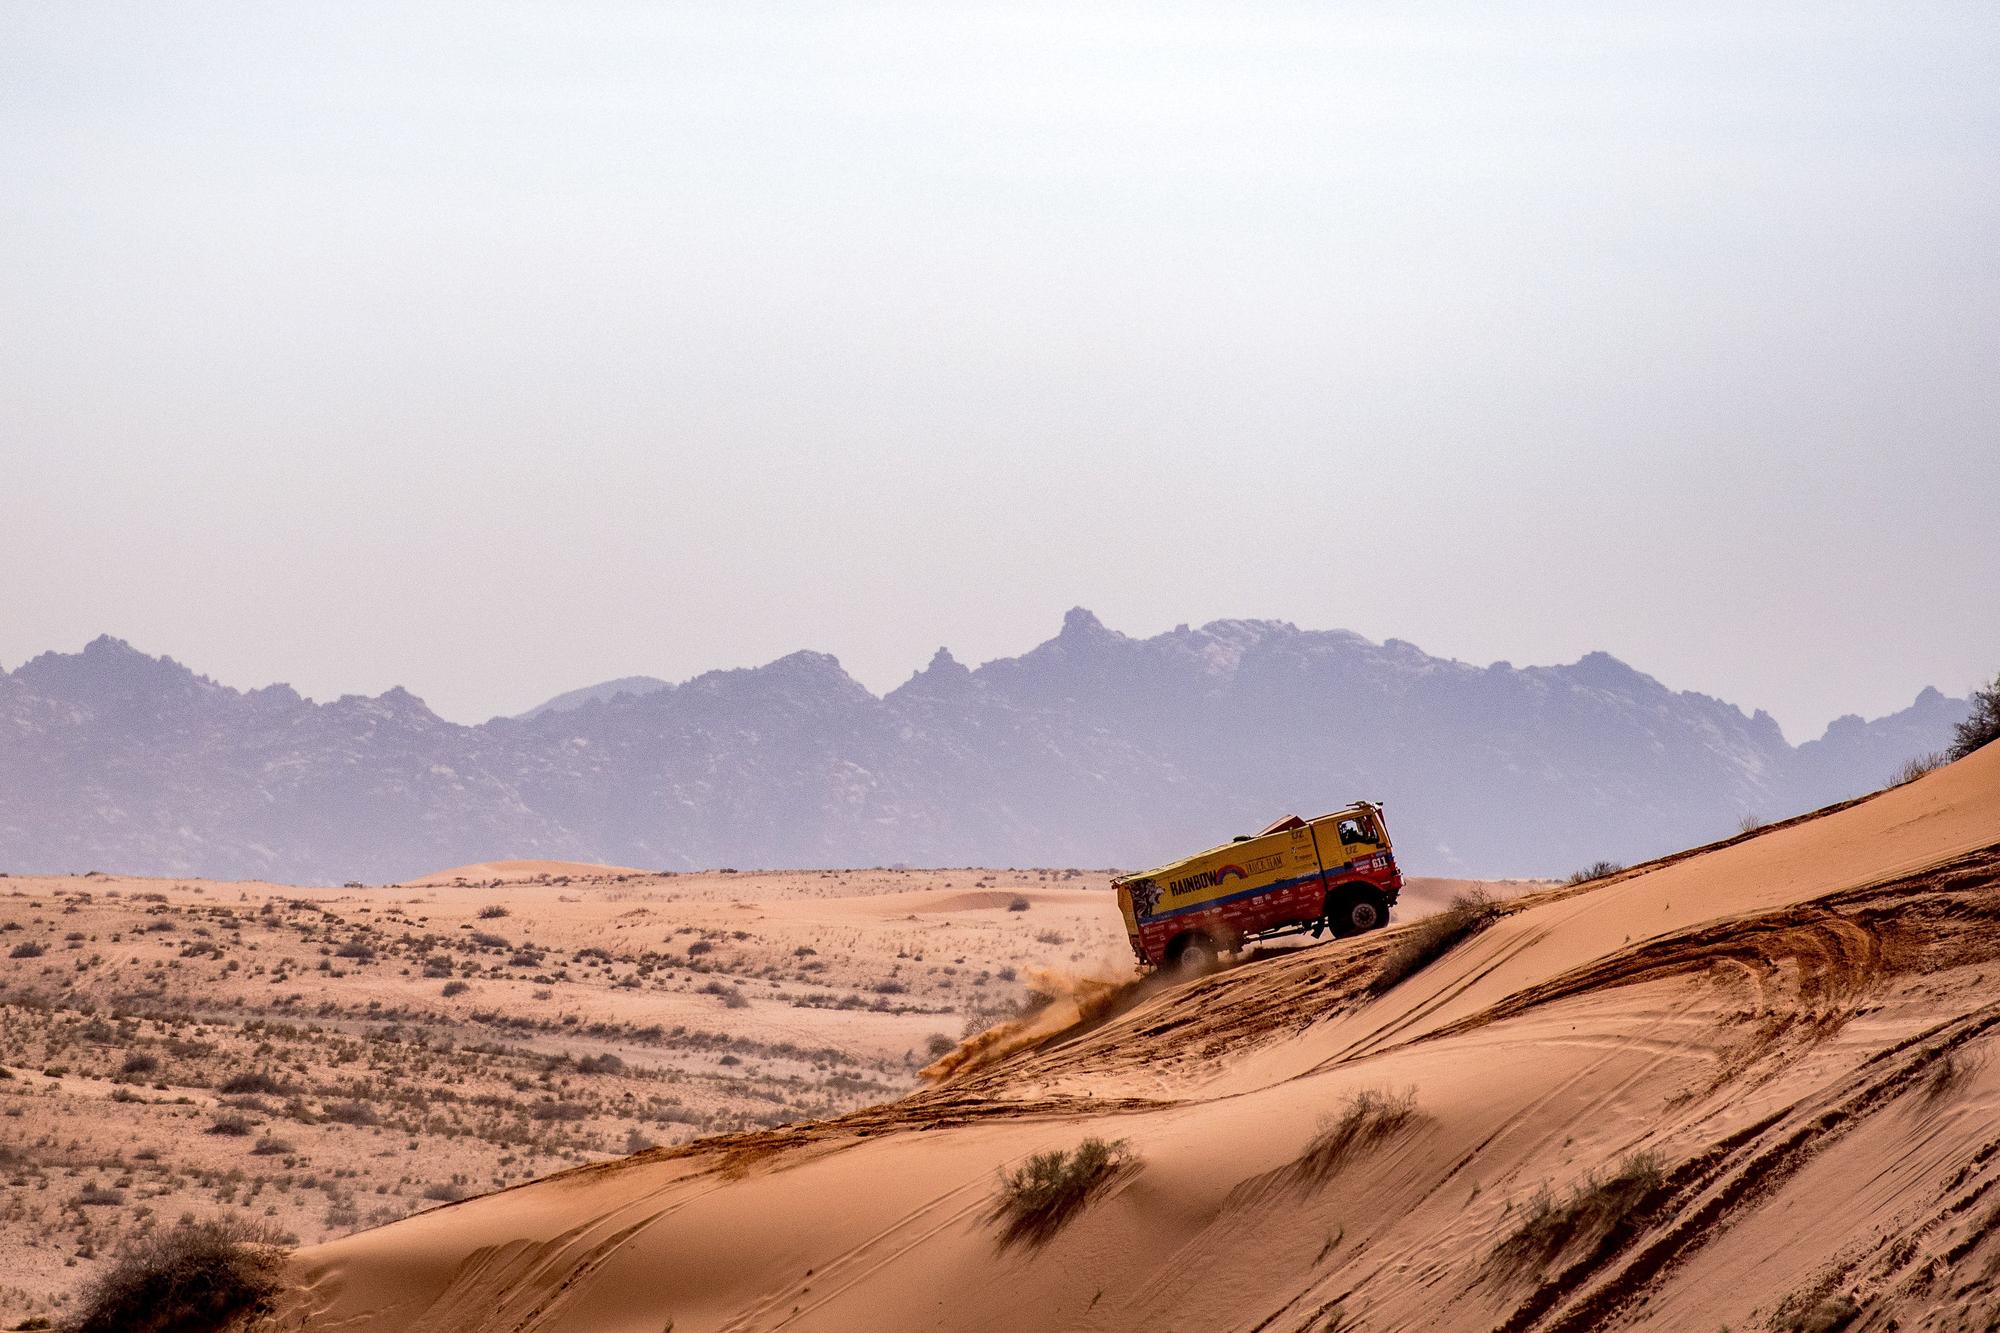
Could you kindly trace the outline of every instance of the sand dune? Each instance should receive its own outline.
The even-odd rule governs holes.
[[[1404,931],[1289,951],[1143,999],[1123,1014],[895,1102],[832,1121],[706,1141],[582,1168],[297,1253],[282,1325],[354,1333],[565,1330],[1197,1329],[1981,1327],[2000,1292],[2000,1068],[1987,1058],[2000,1017],[2000,746],[1904,788],[1591,886],[1525,894],[1497,922],[1379,995],[1368,985]],[[1137,1162],[1051,1235],[1009,1245],[995,1215],[1002,1170],[1091,1135],[1126,1141]],[[1383,1117],[1370,1089],[1410,1098],[1407,1114]]]

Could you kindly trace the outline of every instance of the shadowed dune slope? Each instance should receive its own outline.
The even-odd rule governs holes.
[[[1501,919],[1380,995],[1367,985],[1404,930],[1279,954],[1196,983],[1156,990],[1122,1014],[894,1103],[830,1122],[720,1139],[573,1171],[298,1253],[281,1325],[350,1333],[830,1329],[1293,1329],[1976,1328],[2000,1293],[2000,953],[2000,745],[1899,789],[1580,889],[1552,889],[1510,901]],[[1139,1164],[1093,1191],[1054,1233],[1007,1245],[995,1211],[1002,1171],[1091,1135],[1127,1141]]]

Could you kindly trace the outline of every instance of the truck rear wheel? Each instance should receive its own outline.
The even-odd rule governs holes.
[[[1336,890],[1328,896],[1325,909],[1328,925],[1336,937],[1353,936],[1382,927],[1389,920],[1386,900],[1374,889],[1364,886],[1351,886]]]
[[[1216,971],[1220,964],[1220,953],[1214,941],[1203,935],[1194,934],[1181,937],[1170,949],[1169,966],[1176,975],[1184,979],[1191,979]]]

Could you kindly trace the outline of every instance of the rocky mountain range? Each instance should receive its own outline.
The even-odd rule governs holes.
[[[1314,814],[1360,796],[1383,800],[1406,867],[1421,874],[1552,875],[1598,859],[1630,860],[1732,833],[1745,817],[1778,818],[1880,787],[1907,758],[1943,748],[1969,705],[1926,688],[1905,711],[1871,721],[1847,716],[1796,748],[1768,715],[1667,686],[1602,652],[1561,667],[1476,666],[1430,656],[1410,644],[1268,621],[1220,621],[1137,640],[1075,609],[1057,636],[1024,654],[969,669],[943,650],[901,687],[877,698],[826,655],[802,651],[754,669],[716,671],[676,685],[641,677],[578,690],[525,715],[466,726],[444,721],[404,689],[315,703],[282,684],[241,692],[110,637],[0,673],[0,871],[111,871],[324,882],[397,880],[458,863],[501,858],[579,859],[663,869],[925,864],[1133,866],[1156,863],[1296,811]]]

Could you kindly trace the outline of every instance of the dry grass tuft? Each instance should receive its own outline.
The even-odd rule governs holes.
[[[1498,918],[1501,913],[1499,905],[1486,892],[1474,890],[1456,895],[1449,907],[1404,929],[1395,945],[1384,958],[1380,968],[1368,987],[1371,994],[1383,994]]]
[[[1560,1200],[1544,1186],[1530,1201],[1517,1228],[1498,1245],[1496,1256],[1524,1269],[1546,1265],[1567,1251],[1587,1245],[1594,1246],[1617,1229],[1630,1226],[1665,1180],[1657,1155],[1640,1151],[1624,1158],[1612,1176],[1602,1179],[1592,1174]]]
[[[1897,771],[1890,783],[1890,787],[1898,787],[1913,782],[1950,762],[1950,757],[1942,752],[1934,752],[1913,757],[1906,761]]]
[[[1089,1136],[1074,1151],[1053,1150],[1033,1155],[1023,1166],[1002,1175],[1002,1192],[994,1213],[1002,1223],[1002,1245],[1019,1242],[1044,1243],[1081,1212],[1091,1199],[1122,1177],[1137,1171],[1142,1163],[1123,1140],[1109,1141]]]
[[[1292,1167],[1300,1181],[1317,1186],[1332,1177],[1357,1154],[1414,1126],[1421,1118],[1416,1108],[1414,1089],[1395,1093],[1365,1088],[1353,1094],[1339,1113],[1323,1117],[1314,1136]]]

